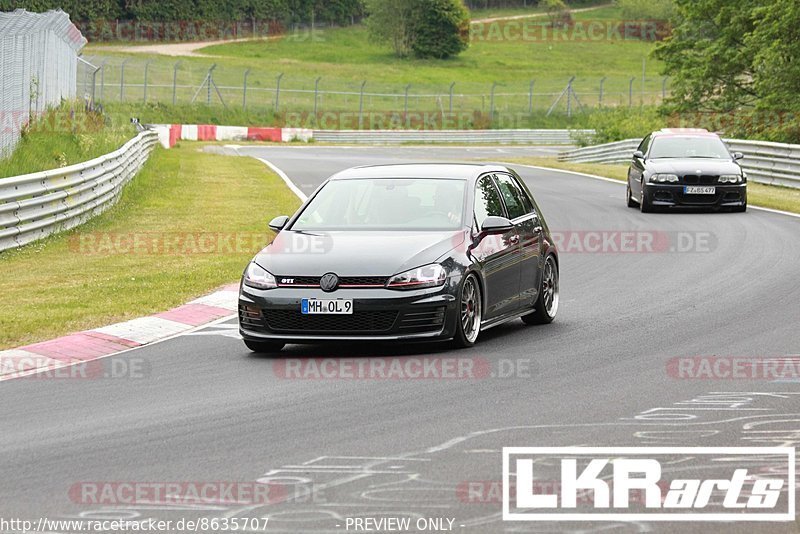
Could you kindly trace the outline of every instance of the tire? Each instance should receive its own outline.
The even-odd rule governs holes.
[[[633,199],[631,190],[630,185],[630,183],[628,183],[627,188],[627,195],[626,193],[627,201],[627,206],[630,208],[634,208],[639,206],[639,204]]]
[[[545,261],[539,292],[535,306],[535,312],[521,317],[524,322],[529,325],[536,325],[552,323],[556,317],[558,311],[559,301],[559,274],[558,265],[553,255],[548,255]]]
[[[475,343],[480,332],[483,308],[482,301],[481,287],[475,274],[468,274],[465,278],[459,293],[459,311],[456,323],[456,333],[451,343],[457,348],[465,348],[472,347]]]
[[[641,201],[639,205],[641,213],[652,213],[656,210],[652,204],[651,200],[647,197],[646,190],[643,184],[642,188]]]
[[[248,349],[255,353],[264,354],[271,354],[280,352],[285,345],[285,343],[279,342],[244,340],[244,343]]]

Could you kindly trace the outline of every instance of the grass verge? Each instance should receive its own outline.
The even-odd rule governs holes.
[[[79,228],[18,250],[0,252],[0,350],[166,310],[222,285],[236,281],[253,253],[265,245],[270,237],[266,225],[273,215],[294,213],[300,202],[276,175],[255,159],[206,154],[198,144],[184,144],[168,151],[158,148],[138,176],[126,187],[118,205]]]
[[[751,205],[795,213],[800,213],[800,189],[768,185],[751,182],[748,185],[748,203]],[[606,177],[624,182],[627,177],[627,165],[610,165],[591,163],[580,163],[562,162],[552,158],[540,157],[538,158],[519,158],[505,160],[509,163],[538,166],[556,169],[578,172]]]
[[[112,120],[98,113],[85,110],[82,102],[65,102],[59,106],[48,110],[22,129],[22,138],[8,158],[0,159],[0,178],[8,177],[58,168],[86,161],[114,151],[135,135],[135,130],[129,122],[129,117],[123,120]]]

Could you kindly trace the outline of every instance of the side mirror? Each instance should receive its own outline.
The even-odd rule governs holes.
[[[733,159],[736,160],[740,160],[744,158],[744,154],[740,152],[734,152],[733,155]]]
[[[491,235],[502,234],[514,229],[513,223],[508,218],[496,216],[491,216],[486,218],[482,225],[481,230],[481,235]]]
[[[637,150],[633,153],[633,158],[638,159],[643,159],[644,157],[643,151]]]
[[[285,227],[289,220],[288,216],[283,215],[276,217],[269,222],[269,228],[275,232],[279,232]]]

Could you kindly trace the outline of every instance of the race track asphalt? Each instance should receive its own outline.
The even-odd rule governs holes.
[[[517,166],[539,203],[552,230],[572,245],[561,254],[561,310],[555,324],[530,328],[518,320],[486,332],[472,350],[452,351],[439,345],[289,346],[281,358],[255,357],[244,348],[233,320],[126,353],[145,368],[143,375],[101,379],[19,379],[0,384],[0,509],[4,518],[102,518],[269,517],[267,532],[344,532],[346,517],[451,518],[455,532],[553,532],[607,530],[615,532],[797,532],[798,523],[531,523],[503,523],[497,494],[468,494],[463,488],[496,488],[501,476],[502,446],[795,446],[800,440],[800,382],[765,379],[691,379],[669,372],[673,358],[696,356],[786,358],[800,351],[800,219],[764,212],[643,214],[624,206],[624,185],[564,173]],[[522,152],[444,148],[287,146],[240,148],[240,154],[270,160],[308,195],[331,173],[350,166],[393,161],[515,157]],[[75,490],[97,482],[271,482],[294,497],[269,504],[250,502],[188,506],[166,502],[94,505]],[[472,379],[300,379],[282,376],[286,361],[315,357],[404,360],[411,358],[469,358],[489,364],[492,374]],[[615,232],[632,231],[656,238],[656,250],[613,251]],[[607,239],[606,250],[580,251],[586,237]]]

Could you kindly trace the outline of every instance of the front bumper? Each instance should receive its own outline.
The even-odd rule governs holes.
[[[281,341],[287,343],[311,343],[331,341],[383,341],[451,339],[455,334],[456,320],[458,316],[457,281],[451,278],[440,288],[406,291],[397,291],[380,288],[372,289],[340,289],[330,294],[314,288],[280,288],[268,290],[258,290],[241,284],[239,300],[239,329],[243,339],[255,341]],[[353,315],[303,315],[300,311],[302,299],[353,299]]]
[[[727,207],[740,207],[747,204],[747,184],[714,184],[715,194],[710,195],[684,194],[685,184],[645,183],[646,194],[652,205],[668,207],[673,206],[722,208]]]

